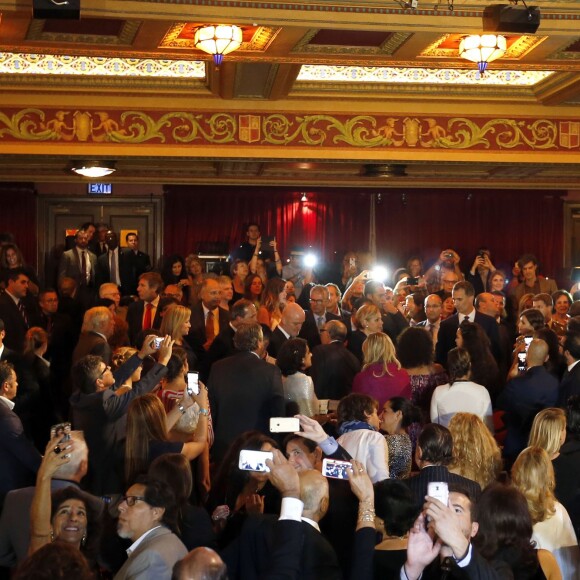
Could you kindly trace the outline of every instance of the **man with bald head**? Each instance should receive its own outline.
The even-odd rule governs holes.
[[[529,432],[535,415],[543,409],[557,405],[559,384],[557,379],[547,371],[543,365],[548,359],[548,346],[546,342],[540,339],[533,339],[528,348],[525,373],[509,381],[497,401],[497,406],[505,411],[504,419],[507,429],[504,450],[504,454],[507,459],[513,461],[526,446]]]
[[[287,340],[291,338],[296,338],[299,334],[306,317],[305,313],[301,306],[296,303],[287,303],[282,313],[282,318],[280,323],[272,333],[272,337],[268,346],[268,354],[275,359],[282,344]]]
[[[432,336],[434,348],[436,344],[441,320],[442,302],[442,298],[437,294],[430,294],[425,299],[424,304],[424,308],[426,316],[426,320],[418,323],[417,326],[423,327],[430,332],[431,336]]]
[[[210,548],[206,547],[198,547],[191,551],[180,561],[174,566],[173,573],[173,577],[177,580],[226,580],[228,576],[227,571],[227,567],[217,552]]]

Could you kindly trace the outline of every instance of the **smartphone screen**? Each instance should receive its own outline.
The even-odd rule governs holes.
[[[66,423],[61,423],[53,425],[50,430],[50,435],[51,439],[57,436],[61,436],[60,442],[70,440],[71,426],[71,422],[64,422]]]
[[[273,459],[273,452],[241,449],[239,457],[239,470],[262,472],[268,472],[270,471],[269,467],[265,464],[266,459]]]
[[[348,480],[348,474],[347,469],[352,467],[352,464],[348,461],[344,461],[326,458],[324,458],[322,466],[322,475],[329,478]]]
[[[187,375],[187,391],[190,396],[199,394],[199,376],[197,372],[189,372]]]
[[[522,352],[518,353],[518,370],[521,372],[525,372],[527,367],[527,356],[525,352]]]

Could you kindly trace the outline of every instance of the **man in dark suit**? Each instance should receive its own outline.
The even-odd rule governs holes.
[[[329,295],[329,301],[326,307],[328,312],[339,317],[349,329],[350,324],[351,312],[340,307],[342,297],[341,292],[337,284],[332,283],[328,283],[324,285],[328,289]]]
[[[129,336],[130,342],[133,346],[137,345],[138,338],[142,336],[142,332],[152,328],[159,329],[161,324],[161,314],[158,307],[160,298],[160,293],[163,288],[163,281],[160,275],[155,272],[146,272],[139,277],[139,282],[137,288],[137,292],[139,300],[130,304],[127,311],[126,321],[129,328]]]
[[[6,291],[0,295],[0,318],[4,321],[4,325],[6,332],[6,336],[4,341],[7,347],[18,353],[22,353],[24,346],[25,334],[30,327],[38,325],[38,311],[34,302],[28,297],[28,290],[29,278],[19,269],[17,268],[10,271]]]
[[[442,299],[438,294],[430,294],[425,298],[424,305],[426,320],[422,321],[417,324],[418,327],[422,327],[429,331],[433,340],[433,348],[436,345],[441,321]]]
[[[88,248],[98,257],[107,252],[108,248],[106,237],[109,228],[107,224],[101,222],[96,224],[95,223],[96,230],[89,242]]]
[[[365,283],[364,292],[364,297],[378,307],[381,312],[383,323],[383,332],[389,336],[394,344],[396,344],[397,338],[404,328],[408,327],[408,322],[404,316],[395,306],[393,302],[393,294],[391,290],[389,295],[385,286],[382,282],[375,280],[369,280]]]
[[[403,481],[410,487],[414,500],[418,506],[422,505],[427,494],[428,482],[445,482],[464,487],[474,499],[478,499],[482,489],[478,483],[456,474],[450,472],[446,466],[452,460],[453,445],[452,436],[448,429],[440,425],[431,423],[424,427],[418,439],[415,455],[416,462],[420,469],[420,473]]]
[[[340,317],[326,311],[326,307],[329,301],[329,291],[325,286],[319,285],[314,285],[310,291],[310,308],[305,315],[305,320],[298,336],[307,340],[311,352],[317,346],[321,344],[321,338],[320,333],[327,321],[334,320],[340,320]]]
[[[2,319],[0,319],[0,361],[12,362],[13,363],[18,356],[18,353],[6,347],[4,343],[4,339],[6,335],[4,323]]]
[[[565,407],[570,396],[575,395],[580,395],[580,363],[580,337],[580,333],[573,331],[567,331],[563,347],[567,365],[567,369],[562,378],[559,389],[558,405],[562,407]]]
[[[208,383],[208,389],[215,435],[215,441],[211,451],[215,461],[219,463],[236,437],[245,431],[257,430],[269,435],[269,418],[283,416],[284,412],[284,397],[280,369],[259,358],[263,348],[263,334],[260,324],[256,322],[240,324],[234,338],[234,345],[241,352],[215,363],[212,367]]]
[[[86,287],[94,288],[96,265],[97,256],[88,249],[88,234],[85,230],[79,229],[75,236],[75,247],[63,253],[60,260],[58,268],[58,280],[67,277],[73,278],[77,283],[77,288]]]
[[[197,357],[198,369],[202,375],[207,376],[209,367],[208,351],[217,336],[228,328],[230,317],[229,312],[220,307],[221,293],[220,286],[216,279],[208,278],[202,282],[199,302],[191,308],[191,316],[190,320],[191,326],[189,333],[186,339]]]
[[[112,335],[115,329],[114,322],[114,316],[108,308],[104,307],[95,307],[88,310],[85,314],[83,324],[83,331],[80,336],[72,356],[72,364],[74,364],[87,355],[93,355],[101,357],[107,365],[110,365],[112,353],[109,345],[107,341]]]
[[[33,483],[42,458],[32,444],[25,436],[21,420],[13,411],[14,405],[13,400],[16,396],[18,387],[17,377],[12,365],[7,362],[0,362],[0,464],[2,468],[2,474],[0,478],[0,507],[4,502],[4,498],[9,491],[34,484]]]
[[[107,250],[99,255],[97,259],[96,274],[96,286],[99,287],[104,283],[111,282],[120,286],[121,293],[128,294],[130,292],[124,292],[122,287],[127,287],[131,285],[132,277],[132,267],[130,254],[120,251],[119,247],[117,234],[110,230],[106,232],[106,240]]]
[[[296,303],[288,303],[283,310],[281,322],[274,330],[268,346],[268,354],[275,359],[279,350],[283,343],[290,338],[296,338],[299,334],[302,326],[305,320],[305,313],[301,306]]]
[[[476,311],[474,307],[474,301],[475,295],[473,285],[468,282],[462,281],[456,283],[453,289],[452,294],[457,313],[441,322],[437,341],[435,357],[437,362],[445,366],[447,362],[447,355],[450,350],[456,346],[455,341],[458,327],[465,320],[479,324],[490,339],[492,353],[498,361],[500,358],[500,353],[498,327],[496,320],[492,317]]]
[[[139,250],[139,238],[137,232],[130,232],[125,235],[127,247],[123,252],[125,255],[123,259],[127,258],[128,266],[128,274],[127,281],[122,289],[124,295],[132,295],[137,293],[137,285],[141,275],[151,270],[151,261],[149,255]]]
[[[543,365],[548,359],[548,346],[546,342],[540,339],[533,339],[529,346],[527,353],[527,369],[525,374],[512,379],[508,382],[498,398],[497,406],[505,411],[503,419],[507,429],[503,453],[512,463],[521,451],[526,447],[531,427],[536,414],[543,409],[555,406],[558,400],[558,380]]]
[[[318,399],[328,399],[339,400],[351,392],[354,377],[360,370],[360,361],[344,346],[347,335],[347,328],[341,321],[333,320],[327,322],[321,332],[322,344],[313,348],[311,374]]]

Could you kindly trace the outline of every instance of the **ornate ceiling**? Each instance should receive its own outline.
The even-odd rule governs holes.
[[[480,32],[484,2],[419,3],[414,10],[402,0],[261,2],[216,0],[147,1],[81,0],[81,20],[33,20],[29,1],[0,0],[0,180],[75,181],[68,171],[69,161],[80,157],[117,160],[115,180],[136,183],[242,183],[355,186],[469,187],[574,188],[580,181],[580,1],[542,2],[540,26],[536,34],[507,34],[507,55],[491,64],[483,78],[472,64],[457,57],[462,35]],[[219,69],[193,46],[193,33],[198,24],[234,22],[243,28],[243,47],[228,55]]]

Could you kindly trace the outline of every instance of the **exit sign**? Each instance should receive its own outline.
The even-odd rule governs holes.
[[[88,183],[88,195],[112,195],[112,183]]]

